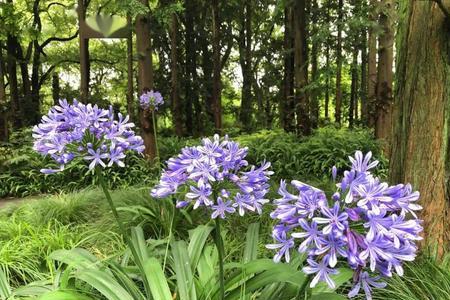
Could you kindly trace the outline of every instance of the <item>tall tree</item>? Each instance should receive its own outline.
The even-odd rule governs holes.
[[[4,82],[5,71],[4,69],[5,63],[3,55],[3,44],[0,40],[0,142],[3,142],[8,141],[8,122],[6,104],[7,97],[6,93],[5,80]]]
[[[393,98],[392,94],[393,78],[393,58],[394,30],[393,26],[394,0],[381,0],[381,5],[379,21],[382,31],[379,36],[378,63],[376,94],[376,117],[375,136],[379,139],[384,140],[388,145],[391,134],[392,119],[392,104]],[[388,147],[385,147],[385,151],[388,151]]]
[[[338,0],[338,7],[337,30],[337,36],[336,59],[336,84],[335,107],[335,119],[336,123],[341,124],[342,99],[342,70],[343,60],[342,45],[343,21],[343,16],[344,12],[343,7],[343,0]]]
[[[325,88],[324,111],[325,119],[328,120],[330,119],[329,115],[330,93],[331,79],[330,81],[331,75],[331,38],[331,32],[328,30],[326,39],[325,60],[326,61],[325,66],[326,71],[325,76]],[[331,0],[327,0],[326,7],[325,25],[328,29],[330,25],[331,16],[330,18],[330,12]]]
[[[243,80],[241,102],[240,121],[247,132],[252,129],[252,105],[253,107],[252,82],[253,77],[252,70],[252,9],[253,11],[252,0],[246,0],[244,1],[240,1],[240,12],[241,10],[240,19],[240,25],[238,41],[239,51],[239,59],[241,67]]]
[[[133,35],[132,22],[132,18],[128,13],[127,18],[127,23],[129,30],[127,40],[127,91],[126,95],[127,99],[127,113],[133,122],[135,117],[134,102],[134,92],[133,77],[134,73],[133,60]]]
[[[294,3],[294,64],[295,101],[297,118],[297,133],[303,135],[309,135],[311,131],[310,123],[309,104],[309,100],[308,93],[305,91],[308,84],[308,59],[307,54],[308,54],[307,31],[307,25],[306,0],[296,0]]]
[[[85,38],[83,32],[80,32],[79,39],[80,61],[80,102],[87,102],[89,95],[90,66],[89,51],[89,39]],[[86,13],[88,4],[89,4],[90,0],[78,0],[78,16],[79,22],[84,21],[86,17]]]
[[[215,131],[220,132],[222,129],[222,109],[221,92],[222,88],[221,71],[222,67],[221,60],[221,34],[220,36],[221,31],[220,8],[218,0],[211,0],[212,24],[212,37],[213,59],[213,84],[212,97],[213,111]]]
[[[284,47],[283,51],[284,67],[283,94],[283,99],[280,106],[281,108],[281,118],[283,127],[286,132],[293,132],[294,130],[295,107],[294,100],[294,54],[293,50],[294,46],[293,31],[293,11],[292,6],[285,0],[284,19]]]
[[[197,0],[185,0],[185,38],[186,58],[185,63],[186,77],[184,89],[185,89],[185,103],[184,107],[185,115],[185,123],[186,133],[189,135],[193,135],[194,131],[194,120],[193,116],[195,116],[195,126],[196,130],[199,131],[201,127],[201,119],[200,117],[202,112],[201,105],[195,105],[195,115],[194,114],[193,105],[199,102],[197,64],[198,49],[197,51],[197,35],[195,31],[196,17],[199,12]]]
[[[358,71],[358,49],[357,45],[354,45],[352,53],[352,63],[350,72],[351,80],[351,91],[350,95],[349,116],[349,126],[351,129],[354,125],[355,121],[357,118],[358,96],[358,78],[359,80]]]
[[[424,206],[421,215],[423,222],[425,242],[438,246],[442,255],[443,249],[448,249],[449,243],[448,227],[449,223],[449,185],[450,163],[449,159],[450,81],[450,70],[448,32],[450,21],[450,15],[443,5],[441,10],[436,2],[428,1],[410,1],[400,1],[399,15],[398,50],[396,74],[396,87],[394,101],[394,134],[392,142],[392,154],[390,160],[390,179],[394,182],[410,182],[415,190],[420,191],[420,205]]]
[[[319,7],[318,0],[313,0],[312,3],[310,15],[311,17],[311,34],[312,38],[311,55],[311,78],[313,86],[311,90],[310,99],[311,128],[317,128],[318,124],[319,116],[319,91],[317,87],[319,78],[319,60],[318,62],[319,54],[320,42],[317,36],[318,32],[318,23]]]
[[[173,119],[175,127],[175,132],[177,136],[182,136],[183,132],[183,128],[182,109],[180,97],[179,92],[179,82],[178,59],[179,53],[178,37],[179,33],[178,26],[178,16],[176,12],[173,12],[171,18],[170,32],[171,48],[171,87],[172,109]]]
[[[367,123],[369,127],[374,128],[376,121],[376,111],[375,107],[376,101],[376,94],[377,72],[377,38],[375,25],[377,21],[377,0],[369,0],[369,17],[368,40],[368,66],[367,73],[368,71],[367,90]]]
[[[138,91],[140,95],[145,92],[153,89],[153,71],[152,50],[152,46],[150,30],[150,17],[149,13],[138,15],[136,21],[136,37],[138,61],[138,83],[139,87]],[[153,122],[151,113],[148,109],[144,110],[140,109],[140,124],[145,147],[145,155],[150,159],[154,159],[156,155],[156,150],[155,135],[152,124]],[[143,5],[148,6],[148,0],[139,0]]]
[[[23,116],[19,98],[19,92],[17,74],[17,64],[16,62],[17,50],[19,46],[15,37],[8,33],[7,38],[7,70],[9,82],[10,99],[11,111],[12,124],[14,129],[18,129],[22,127],[22,122]]]

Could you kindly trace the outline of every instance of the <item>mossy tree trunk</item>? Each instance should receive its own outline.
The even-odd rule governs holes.
[[[424,221],[424,232],[425,243],[437,245],[440,253],[449,246],[449,226],[448,228],[450,155],[449,148],[449,129],[450,78],[449,49],[450,20],[446,20],[442,11],[434,1],[400,1],[400,20],[398,45],[397,76],[393,115],[394,125],[394,134],[392,142],[392,153],[390,161],[390,177],[393,182],[410,182],[421,194],[420,203],[424,208],[421,215]]]

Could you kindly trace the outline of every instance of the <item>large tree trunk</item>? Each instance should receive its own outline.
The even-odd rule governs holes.
[[[222,128],[222,114],[221,91],[222,86],[221,79],[221,53],[220,38],[221,24],[219,10],[220,9],[218,0],[211,0],[212,20],[212,37],[213,59],[213,89],[212,98],[214,119],[214,123],[216,132],[221,132]]]
[[[251,0],[246,0],[241,2],[241,26],[239,34],[239,58],[242,71],[243,80],[241,100],[240,121],[245,131],[250,131],[252,127],[252,108],[253,104],[252,87],[252,81],[253,77],[252,72],[252,55],[251,50],[252,28],[252,9]]]
[[[436,3],[429,1],[410,1],[400,1],[400,13],[397,68],[397,80],[394,101],[394,135],[392,141],[392,154],[390,160],[390,178],[392,182],[410,182],[415,190],[420,191],[420,203],[424,208],[421,214],[423,221],[425,242],[438,246],[441,254],[443,249],[448,249],[449,243],[448,227],[449,223],[449,174],[450,169],[449,142],[450,75],[449,48],[448,36],[449,32],[449,23]]]
[[[367,123],[370,128],[374,128],[376,121],[376,110],[375,106],[376,100],[376,94],[377,72],[377,43],[376,30],[373,25],[377,20],[376,9],[377,11],[377,0],[370,0],[369,5],[369,20],[371,24],[368,31],[368,64],[367,97]]]
[[[6,106],[6,91],[4,79],[5,73],[4,67],[5,65],[3,54],[3,44],[0,40],[0,142],[4,142],[8,141],[8,122]]]
[[[308,79],[307,36],[306,28],[307,24],[306,19],[306,0],[296,0],[294,4],[294,22],[295,26],[294,33],[294,41],[295,45],[294,50],[294,57],[295,61],[294,66],[295,90],[295,101],[297,117],[297,130],[299,135],[309,135],[311,130],[309,115],[309,100],[308,95],[305,89],[308,83]]]
[[[17,61],[16,63],[17,49],[18,45],[13,36],[9,35],[7,37],[7,69],[9,80],[10,101],[11,109],[11,113],[12,125],[14,129],[20,129],[22,126],[22,112],[19,97],[19,92],[17,76]]]
[[[79,36],[80,61],[80,101],[86,103],[89,98],[89,92],[90,70],[89,47],[89,39],[85,38],[83,33],[84,32],[80,31]],[[78,16],[79,20],[85,20],[87,7],[85,0],[78,0]]]
[[[392,103],[393,99],[392,95],[393,73],[393,53],[394,33],[392,17],[394,10],[394,4],[393,0],[384,0],[380,3],[383,5],[380,16],[380,25],[383,30],[379,37],[378,62],[377,82],[376,93],[377,98],[375,136],[384,142],[386,155],[389,156],[388,150],[388,146],[390,143],[392,120]]]
[[[133,122],[135,121],[134,98],[133,75],[134,70],[133,65],[133,36],[132,23],[132,19],[129,14],[127,17],[127,22],[129,29],[127,40],[127,91],[126,95],[127,101],[127,112],[130,118]]]
[[[153,89],[153,73],[152,50],[149,15],[138,15],[136,22],[136,37],[138,60],[138,72],[139,96],[145,92]],[[153,122],[151,113],[149,109],[144,110],[140,109],[140,122],[145,148],[145,155],[150,159],[154,159],[156,155],[155,133],[154,132],[152,122]],[[140,0],[142,4],[146,5],[148,4],[148,0]]]
[[[294,125],[295,114],[294,93],[294,55],[293,50],[294,46],[293,41],[293,10],[290,5],[286,5],[285,10],[284,24],[285,28],[284,35],[284,71],[283,94],[283,99],[280,106],[281,107],[282,123],[283,127],[286,132],[293,132],[295,128]]]
[[[342,48],[343,14],[343,0],[339,0],[338,4],[338,8],[337,29],[338,30],[337,37],[336,60],[337,67],[336,65],[336,85],[335,106],[335,122],[340,125],[341,121],[342,99],[342,67],[343,61]]]
[[[179,94],[178,68],[178,17],[176,13],[173,13],[172,16],[170,32],[171,44],[171,70],[172,108],[173,120],[175,127],[175,132],[177,136],[182,136],[183,131],[182,109]]]

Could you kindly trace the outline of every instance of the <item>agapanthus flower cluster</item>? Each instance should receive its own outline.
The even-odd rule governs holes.
[[[151,192],[152,197],[164,198],[170,195],[177,195],[177,207],[185,207],[192,204],[194,209],[202,206],[209,208],[212,212],[211,217],[214,219],[218,217],[225,218],[227,214],[238,212],[241,216],[248,212],[256,212],[261,214],[263,205],[270,201],[264,198],[269,188],[268,181],[273,172],[269,170],[271,164],[265,161],[260,167],[249,166],[245,158],[247,154],[247,148],[240,147],[238,143],[230,140],[226,136],[223,140],[216,134],[213,139],[204,138],[201,145],[193,147],[186,147],[182,149],[181,154],[168,160],[167,169],[163,171],[159,184]]]
[[[266,246],[278,251],[274,258],[277,262],[284,258],[288,262],[290,258],[290,251],[296,248],[299,252],[307,254],[307,266],[303,268],[304,272],[313,276],[310,286],[314,287],[320,280],[326,282],[331,289],[336,285],[330,276],[338,273],[337,266],[347,266],[354,270],[354,286],[348,295],[353,298],[363,288],[367,299],[371,299],[371,287],[385,287],[385,282],[379,280],[383,277],[391,277],[394,271],[401,276],[403,273],[402,262],[414,260],[417,250],[416,241],[420,240],[421,222],[414,213],[422,208],[416,202],[419,198],[419,192],[414,192],[409,184],[387,185],[369,171],[378,165],[378,161],[371,161],[371,152],[364,155],[358,150],[354,157],[350,157],[351,169],[344,172],[341,181],[336,184],[338,190],[328,199],[323,191],[295,180],[291,182],[294,192],[289,191],[286,182],[282,181],[278,192],[282,198],[275,200],[276,208],[270,216],[279,222],[274,228],[273,237],[277,242]],[[337,169],[333,166],[332,175],[335,181],[337,174]]]
[[[126,152],[131,150],[139,153],[143,152],[144,148],[142,137],[136,135],[132,129],[135,125],[129,121],[129,117],[119,113],[116,119],[112,107],[108,109],[101,109],[96,105],[84,104],[74,100],[73,104],[69,104],[66,100],[60,100],[58,105],[51,108],[47,115],[43,116],[41,123],[33,127],[34,149],[38,152],[52,158],[61,166],[57,169],[42,169],[41,172],[49,174],[64,170],[65,166],[77,157],[89,162],[89,169],[93,169],[95,166],[110,167],[114,164],[124,167],[123,160],[126,156]]]
[[[150,90],[150,91],[143,93],[140,97],[140,105],[142,109],[145,109],[158,110],[158,107],[162,105],[164,102],[162,95],[160,93],[156,91]]]

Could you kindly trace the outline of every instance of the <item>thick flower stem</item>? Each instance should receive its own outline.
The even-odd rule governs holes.
[[[157,133],[156,120],[154,110],[153,108],[152,112],[152,116],[153,128],[155,141],[156,155],[157,158],[159,162],[160,159],[159,150],[157,138]]]
[[[223,300],[224,298],[225,293],[224,282],[224,246],[221,234],[220,223],[220,217],[215,218],[215,243],[218,249],[219,269],[220,294],[219,300]]]
[[[107,186],[104,179],[101,169],[98,167],[94,169],[96,169],[96,174],[103,191],[114,216],[119,227],[119,229],[122,235],[125,240],[128,240],[127,237],[124,225],[123,224],[119,217],[117,210],[113,202]]]

